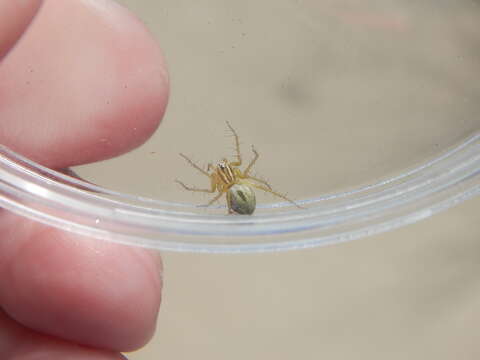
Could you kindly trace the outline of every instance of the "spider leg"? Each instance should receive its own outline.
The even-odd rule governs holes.
[[[181,185],[184,189],[190,191],[195,192],[214,193],[216,189],[216,183],[212,180],[210,189],[201,189],[194,187],[190,187],[186,185],[182,182],[177,179],[174,181]]]
[[[224,193],[223,190],[221,193],[220,191],[218,195],[217,195],[211,200],[209,202],[206,206],[207,207],[211,205],[219,199]]]
[[[181,153],[179,155],[185,159],[190,165],[199,171],[203,174],[209,177],[210,177],[210,174],[206,171],[196,164],[190,159],[185,155]]]
[[[288,198],[284,195],[269,188],[262,185],[259,185],[252,182],[247,181],[243,181],[248,185],[258,189],[272,194],[289,202],[297,207],[301,209],[303,209],[305,208],[301,206],[296,203],[292,200]]]
[[[262,179],[248,175],[247,177],[243,177],[244,179],[248,179],[256,181],[266,186],[270,190],[272,190],[272,188],[270,184],[266,181]]]
[[[254,154],[254,157],[246,168],[243,173],[244,177],[251,177],[247,174],[249,174],[249,172],[257,160],[259,156],[258,152],[256,150],[252,144],[252,150]]]
[[[229,129],[232,133],[234,137],[235,141],[235,145],[236,155],[237,161],[233,162],[231,162],[231,165],[235,166],[239,166],[242,164],[242,160],[240,152],[240,147],[239,138],[236,132],[227,120],[226,123]]]
[[[228,191],[226,192],[226,196],[227,200],[226,201],[228,209],[228,213],[231,214],[234,212],[231,207],[231,195],[230,191]]]

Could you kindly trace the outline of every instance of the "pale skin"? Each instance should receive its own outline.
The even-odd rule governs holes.
[[[48,0],[26,32],[29,22],[38,9],[40,1],[30,0],[22,1],[0,0],[0,143],[5,145],[50,168],[59,169],[109,158],[129,151],[142,143],[155,131],[164,112],[168,94],[166,71],[157,43],[135,16],[112,0]],[[138,248],[123,246],[78,235],[41,224],[0,208],[0,359],[5,360],[17,359],[80,360],[125,360],[119,351],[133,351],[147,343],[155,330],[161,295],[161,262],[157,253]]]
[[[210,200],[206,207],[211,205],[227,193],[227,205],[229,213],[233,213],[228,195],[228,191],[233,185],[238,184],[246,185],[256,189],[264,191],[289,202],[299,208],[303,208],[284,195],[272,189],[271,185],[264,180],[253,176],[250,173],[254,165],[259,158],[259,154],[252,144],[253,158],[243,171],[238,168],[243,164],[240,148],[240,144],[238,134],[228,121],[226,123],[234,138],[235,146],[235,161],[229,161],[225,158],[220,161],[217,165],[208,164],[206,171],[181,152],[180,154],[190,165],[210,179],[210,188],[204,189],[187,186],[183,182],[176,180],[185,190],[194,192],[211,193],[219,192],[216,196]]]

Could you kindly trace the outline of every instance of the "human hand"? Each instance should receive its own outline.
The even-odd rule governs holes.
[[[143,143],[155,131],[164,112],[168,97],[168,82],[166,69],[158,46],[140,22],[121,6],[109,0],[45,0],[40,9],[40,0],[17,1],[0,0],[0,143],[48,167],[59,169],[112,157],[128,151]],[[40,224],[0,209],[0,352],[2,360],[17,359],[87,359],[91,360],[122,359],[121,351],[132,351],[144,345],[154,332],[161,291],[161,261],[157,255],[148,251],[91,239]]]

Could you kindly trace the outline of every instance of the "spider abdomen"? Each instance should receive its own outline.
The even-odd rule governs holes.
[[[250,186],[242,184],[236,184],[231,186],[227,193],[227,202],[230,212],[242,215],[251,215],[255,211],[256,205],[256,199],[255,194],[253,190]]]

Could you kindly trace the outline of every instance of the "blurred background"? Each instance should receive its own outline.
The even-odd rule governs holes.
[[[261,155],[255,169],[258,175],[270,181],[273,187],[297,200],[350,189],[401,173],[434,157],[480,130],[480,77],[479,2],[470,0],[405,2],[400,0],[368,1],[268,0],[259,1],[207,0],[200,1],[184,0],[122,0],[124,4],[142,20],[153,33],[164,51],[170,72],[172,92],[166,115],[159,129],[149,142],[135,151],[115,159],[77,168],[78,174],[93,182],[117,190],[170,201],[205,203],[209,195],[185,192],[174,182],[175,178],[200,186],[209,182],[177,155],[182,152],[201,164],[214,162],[233,153],[233,143],[225,124],[227,119],[239,134],[245,159],[251,159],[250,145],[254,144]],[[278,201],[269,196],[259,201]]]
[[[256,173],[296,200],[356,188],[401,173],[439,155],[480,131],[480,2],[472,0],[443,1],[357,0],[265,0],[261,1],[201,0],[119,0],[136,14],[154,34],[164,51],[171,74],[172,94],[166,115],[156,134],[143,147],[116,159],[75,168],[80,177],[115,190],[171,201],[206,203],[205,195],[185,192],[174,183],[175,177],[200,187],[207,182],[177,155],[181,151],[203,165],[232,154],[232,139],[226,136],[226,119],[238,130],[245,158],[251,157],[250,144],[255,144],[261,156]],[[144,350],[127,355],[133,360],[165,359],[322,359],[478,359],[480,350],[476,340],[480,289],[477,279],[480,269],[479,220],[480,202],[477,198],[432,218],[400,230],[341,245],[296,252],[237,256],[165,253],[165,292],[156,336]],[[277,202],[274,198],[260,196],[259,202]]]
[[[446,360],[456,359],[471,360],[480,358],[479,332],[480,322],[480,241],[479,213],[480,202],[477,198],[419,223],[391,232],[339,245],[294,252],[250,255],[212,255],[163,253],[165,267],[163,300],[155,336],[143,350],[127,355],[130,360],[183,359],[240,360],[248,359],[305,360],[329,359],[334,360],[357,359],[382,360],[423,360],[427,359]]]

